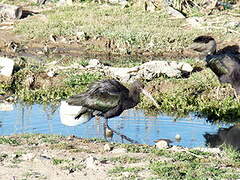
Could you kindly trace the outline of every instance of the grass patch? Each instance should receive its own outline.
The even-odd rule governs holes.
[[[127,156],[121,156],[117,157],[113,157],[108,159],[109,161],[114,162],[120,163],[123,164],[127,164],[140,162],[142,160],[140,158]]]
[[[150,169],[160,178],[169,179],[206,179],[210,178],[219,179],[225,178],[226,179],[237,178],[239,174],[235,172],[231,169],[224,169],[220,168],[217,166],[208,164],[208,166],[197,163],[176,162],[173,164],[168,163],[164,162],[155,162],[150,165]]]
[[[31,39],[35,38],[47,41],[50,35],[71,37],[76,35],[76,32],[82,31],[87,33],[87,35],[93,38],[103,37],[114,41],[114,44],[119,51],[126,51],[130,52],[139,49],[158,52],[163,51],[179,50],[184,47],[196,36],[205,33],[205,30],[194,29],[188,30],[182,26],[185,22],[184,20],[174,19],[169,19],[167,14],[162,11],[159,11],[152,13],[145,12],[143,8],[133,6],[123,9],[117,6],[102,6],[97,4],[85,2],[86,3],[76,3],[72,6],[56,7],[50,10],[44,11],[43,13],[46,17],[47,21],[36,16],[31,17],[16,24],[15,32],[27,35]],[[217,33],[221,33],[220,29]]]
[[[14,138],[10,137],[0,137],[0,144],[4,144],[15,145],[20,145],[20,142]]]
[[[59,165],[65,162],[71,162],[68,160],[62,159],[58,159],[54,158],[52,160],[53,165]]]
[[[131,167],[133,168],[128,167],[118,166],[110,170],[109,171],[108,173],[112,174],[126,172],[136,173],[144,169],[140,167]]]

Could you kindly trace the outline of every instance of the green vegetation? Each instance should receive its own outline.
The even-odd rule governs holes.
[[[168,15],[163,11],[157,11],[153,13],[145,12],[143,7],[133,6],[123,9],[118,6],[104,6],[94,3],[82,2],[84,3],[75,3],[74,6],[55,7],[50,10],[43,11],[44,17],[34,16],[30,17],[16,24],[15,32],[26,35],[29,40],[37,38],[40,41],[48,42],[50,35],[54,35],[60,37],[72,38],[77,36],[77,32],[85,32],[90,38],[90,40],[95,40],[98,42],[106,42],[101,45],[89,42],[89,49],[103,51],[109,50],[121,53],[132,53],[140,51],[141,52],[150,52],[159,53],[173,51],[179,51],[186,47],[191,42],[193,38],[206,32],[205,29],[193,29],[189,30],[185,28],[186,24],[185,20],[174,19],[170,19]],[[224,39],[233,38],[234,34],[230,34],[216,28],[211,30],[212,33],[220,37],[224,35]],[[192,14],[192,15],[196,14],[195,9]],[[85,43],[85,39],[80,41]]]
[[[52,161],[53,165],[58,165],[63,163],[64,162],[71,162],[69,160],[61,159],[57,159],[53,158]]]
[[[146,173],[145,177],[149,177],[149,179],[206,179],[210,178],[215,179],[235,179],[239,178],[240,172],[240,153],[229,146],[223,145],[221,146],[222,151],[214,153],[215,152],[205,152],[195,149],[174,148],[164,149],[157,149],[153,146],[129,144],[122,144],[114,143],[111,145],[115,148],[122,147],[128,149],[128,154],[121,154],[115,157],[114,156],[110,156],[111,152],[103,152],[103,147],[105,143],[97,141],[96,143],[83,139],[73,138],[70,142],[68,138],[59,136],[39,134],[37,135],[26,135],[8,136],[7,139],[18,139],[19,143],[25,145],[34,140],[35,144],[31,152],[38,152],[39,148],[43,148],[42,143],[44,143],[44,148],[50,153],[54,152],[59,154],[50,159],[52,164],[70,173],[77,171],[83,171],[86,167],[84,159],[87,157],[88,151],[77,151],[72,154],[72,148],[64,148],[64,153],[69,155],[67,159],[60,156],[62,148],[58,152],[56,148],[52,149],[52,145],[63,144],[69,144],[69,146],[74,146],[74,151],[84,147],[87,150],[91,150],[98,155],[99,160],[97,167],[101,167],[101,163],[106,168],[109,164],[107,171],[109,176],[122,178],[123,179],[131,179],[142,178],[142,175]],[[13,156],[5,153],[0,154],[0,162],[6,162],[10,161],[15,166],[24,161],[22,158],[23,154],[29,153],[29,149],[23,149],[23,145],[13,152]],[[52,140],[43,141],[41,140],[46,138]],[[32,148],[30,143],[26,148]],[[54,139],[55,139],[56,144],[52,144]],[[41,146],[36,146],[37,143]]]
[[[160,105],[160,109],[164,112],[181,116],[186,115],[190,112],[198,112],[202,116],[206,117],[210,120],[216,121],[235,122],[239,120],[240,116],[240,105],[234,97],[233,93],[233,89],[228,85],[221,85],[218,80],[216,76],[212,73],[210,69],[205,68],[199,72],[192,73],[190,77],[186,79],[180,79],[166,78],[162,77],[153,81],[148,84],[149,88],[155,96]],[[145,109],[154,109],[153,104],[145,103],[150,101],[145,100],[138,106]],[[220,87],[219,96],[217,97],[216,91],[217,87]]]
[[[117,162],[122,164],[133,163],[140,162],[141,159],[139,158],[127,156],[121,156],[117,157],[114,157],[107,159],[112,162]]]
[[[15,145],[19,145],[20,144],[19,141],[14,138],[9,137],[5,136],[7,137],[4,136],[1,136],[0,139],[0,144],[6,144]]]
[[[16,69],[11,83],[1,83],[0,88],[0,94],[6,94],[7,91],[12,92],[20,100],[30,103],[58,103],[60,100],[65,99],[72,95],[83,92],[90,83],[100,79],[107,78],[103,73],[94,71],[87,71],[76,68],[56,72],[58,76],[48,77],[46,74],[49,67],[45,64],[57,61],[56,65],[65,66],[69,66],[74,64],[86,66],[89,58],[71,56],[71,53],[85,52],[93,57],[99,53],[105,54],[113,54],[113,56],[104,56],[102,62],[117,67],[131,67],[142,64],[150,59],[147,55],[156,55],[154,56],[167,54],[171,57],[178,57],[173,60],[188,62],[196,69],[202,69],[202,71],[192,73],[189,78],[174,78],[160,77],[146,83],[147,88],[152,92],[160,105],[160,109],[156,109],[148,100],[141,101],[138,107],[148,110],[159,111],[180,116],[184,116],[191,112],[197,112],[201,116],[207,117],[211,120],[217,121],[221,120],[233,122],[238,121],[240,117],[240,105],[233,97],[233,91],[226,85],[220,85],[216,77],[209,69],[205,68],[204,63],[191,58],[181,59],[183,52],[190,44],[196,36],[206,34],[206,29],[202,28],[189,28],[186,20],[180,19],[173,19],[162,10],[151,12],[145,12],[143,6],[138,6],[133,2],[130,7],[126,8],[111,5],[105,6],[89,1],[76,1],[73,6],[55,6],[55,1],[50,1],[54,4],[48,4],[51,8],[41,11],[40,15],[33,15],[16,22],[14,30],[17,34],[24,35],[21,46],[35,48],[35,43],[42,44],[41,48],[50,47],[47,52],[40,51],[44,56],[43,61],[39,62],[31,58],[18,58],[16,61]],[[207,27],[208,33],[213,36],[218,40],[231,41],[238,38],[239,29],[233,28],[235,33],[231,33],[220,28],[213,28]],[[76,48],[68,54],[57,57],[55,51],[59,44],[50,42],[49,38],[54,35],[57,38],[65,38],[66,42],[63,41],[63,47]],[[189,17],[194,15],[202,16],[207,14],[201,13],[201,9],[184,5],[182,10],[186,12]],[[217,15],[222,18],[222,21],[217,20],[216,26],[223,27],[232,17],[227,15],[223,12],[219,11]],[[18,0],[15,4],[26,4],[27,7],[33,6],[24,0]],[[215,22],[216,12],[205,17],[210,20]],[[174,6],[178,9],[184,1],[180,0],[175,2]],[[86,38],[78,37],[78,32],[85,32]],[[216,97],[216,87],[221,87],[219,97]],[[29,51],[38,57],[38,51]],[[195,5],[201,3],[199,0],[194,0]],[[120,58],[116,55],[122,55]]]

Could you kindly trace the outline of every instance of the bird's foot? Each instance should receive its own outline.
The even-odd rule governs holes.
[[[139,144],[138,141],[132,139],[122,134],[111,128],[107,125],[107,129],[112,131],[114,133],[120,136],[121,138],[126,140],[132,143]],[[106,132],[105,133],[106,135]]]

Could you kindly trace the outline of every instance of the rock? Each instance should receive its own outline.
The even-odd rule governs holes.
[[[117,0],[109,0],[109,3],[114,4],[118,4],[120,2]]]
[[[186,18],[186,22],[193,28],[201,28],[203,26],[204,20],[202,17],[188,17],[190,18]]]
[[[130,178],[131,177],[131,173],[129,172],[123,172],[122,175],[126,178]],[[137,178],[136,177],[136,179],[137,179]]]
[[[140,66],[136,66],[131,68],[123,68],[109,67],[105,67],[104,70],[105,74],[116,78],[123,82],[124,82],[128,83],[140,78],[148,80],[152,80],[152,79],[160,76],[161,75],[165,75],[169,77],[179,77],[187,73],[188,73],[192,72],[193,68],[190,64],[184,62],[180,62],[178,63],[174,61],[150,61],[145,63]]]
[[[156,147],[159,149],[164,149],[169,148],[169,143],[173,142],[172,141],[168,139],[158,139],[160,140],[156,140],[155,143]]]
[[[120,68],[112,67],[108,67],[105,72],[106,72],[108,76],[109,75],[121,80],[123,82],[127,82],[132,81],[134,80],[134,76],[136,76],[139,70],[139,68],[140,67],[136,66],[132,68]]]
[[[127,149],[123,148],[117,148],[115,149],[114,149],[110,152],[115,153],[127,153]]]
[[[181,136],[178,134],[176,134],[175,138],[178,142],[179,141],[181,140]]]
[[[128,5],[128,1],[126,0],[109,0],[108,2],[112,4],[117,4],[122,6],[123,7],[129,6]]]
[[[167,6],[166,9],[167,13],[175,18],[182,19],[186,18],[185,17],[181,12],[177,10],[170,6]]]
[[[90,60],[89,61],[88,66],[85,68],[92,68],[101,67],[104,65],[101,63],[100,62],[98,59],[92,59]]]
[[[4,57],[0,57],[0,75],[1,75],[9,77],[12,75],[14,65],[14,61],[12,59]]]
[[[120,4],[122,8],[129,7],[129,4],[127,0],[119,0],[119,6]]]
[[[77,35],[78,40],[84,40],[88,39],[87,33],[82,31],[78,32],[76,32],[76,37]]]
[[[0,16],[5,18],[12,19],[20,19],[22,15],[22,7],[11,5],[4,4],[0,4]]]
[[[109,144],[105,144],[104,147],[104,151],[108,152],[111,151],[112,148],[111,147]]]
[[[140,67],[141,69],[141,71],[139,71],[139,76],[143,78],[148,80],[152,80],[153,78],[158,77],[162,74],[164,74],[168,76],[169,77],[177,77],[181,76],[181,72],[178,68],[178,66],[176,62],[174,61],[170,62],[164,61],[151,61],[146,63],[145,63]]]
[[[3,102],[5,103],[0,103],[0,111],[13,111],[14,108],[12,103]]]
[[[180,62],[179,64],[178,62],[177,69],[178,69],[182,71],[188,72],[192,72],[193,68],[190,64],[184,62]]]
[[[223,25],[226,27],[232,28],[236,28],[240,27],[240,22],[238,21],[229,21],[231,22],[227,22],[227,23]]]
[[[221,152],[222,151],[218,148],[211,148],[199,147],[195,147],[197,148],[192,148],[203,152],[208,152],[216,154]]]
[[[97,159],[95,157],[91,156],[89,157],[85,160],[86,164],[86,167],[91,169],[95,169],[96,167],[96,163]]]
[[[61,6],[68,5],[72,5],[73,4],[73,0],[59,0],[58,5]]]
[[[51,70],[47,72],[47,76],[50,77],[54,77],[56,74],[57,73],[53,70]]]

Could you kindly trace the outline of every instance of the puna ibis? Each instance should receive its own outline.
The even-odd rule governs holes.
[[[158,107],[157,103],[149,93],[144,89],[144,85],[140,81],[136,81],[132,83],[131,87],[129,89],[116,80],[112,79],[105,79],[107,80],[102,80],[92,83],[89,87],[87,91],[81,94],[75,95],[69,98],[67,101],[68,104],[74,106],[82,106],[82,107],[78,114],[75,118],[76,119],[80,118],[83,114],[88,113],[95,115],[104,117],[105,121],[104,124],[104,128],[112,130],[113,132],[130,141],[134,143],[134,141],[110,128],[108,125],[108,119],[120,115],[124,110],[132,108],[137,105],[140,101],[140,94],[141,92],[151,99],[156,107]],[[104,131],[104,136],[106,139],[106,131]]]
[[[234,53],[230,51],[222,51],[217,52],[216,49],[216,41],[210,36],[200,36],[196,38],[195,38],[191,47],[194,50],[199,52],[204,56],[206,57],[207,67],[209,67],[215,74],[218,78],[221,84],[222,83],[230,83],[235,90],[234,92],[236,97],[240,94],[240,57],[238,53]]]

